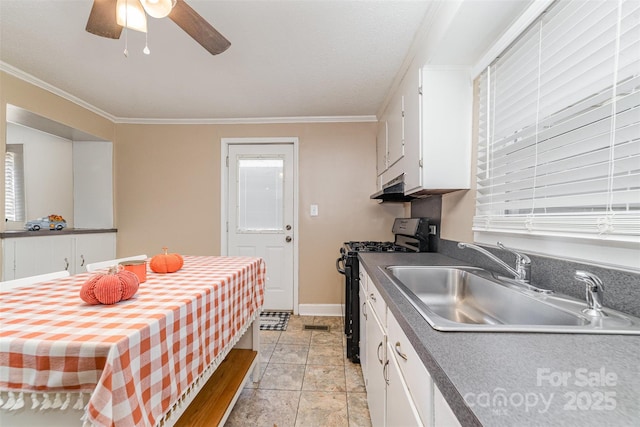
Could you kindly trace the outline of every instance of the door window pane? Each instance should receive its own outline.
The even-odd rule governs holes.
[[[263,231],[272,232],[283,231],[283,213],[284,203],[283,194],[284,172],[284,158],[238,158],[238,231]]]

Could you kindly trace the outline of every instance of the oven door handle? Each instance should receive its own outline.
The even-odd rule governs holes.
[[[336,268],[339,273],[343,275],[345,275],[344,262],[344,258],[340,257],[336,260]],[[342,268],[340,264],[340,263],[342,262]]]

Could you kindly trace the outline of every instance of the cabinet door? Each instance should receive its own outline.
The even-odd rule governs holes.
[[[426,189],[442,191],[456,189],[470,189],[471,167],[471,141],[473,94],[473,86],[467,69],[434,69],[426,67],[422,71],[422,110],[421,114],[423,150],[422,186]]]
[[[65,270],[73,272],[73,240],[70,235],[57,236],[31,237],[16,239],[15,244],[15,279]]]
[[[360,320],[359,324],[360,332],[359,336],[360,340],[359,346],[360,350],[360,364],[363,373],[366,372],[368,365],[368,360],[366,348],[367,348],[367,324],[369,313],[368,313],[366,288],[361,279],[359,290],[360,312]],[[365,382],[366,387],[366,378],[364,378]]]
[[[15,274],[15,251],[16,239],[3,239],[2,242],[3,255],[2,272],[2,281],[12,280],[16,279]]]
[[[432,378],[391,311],[387,309],[387,329],[389,353],[388,355],[389,359],[395,358],[398,366],[403,377],[403,380],[411,396],[420,417],[425,425],[431,425],[433,418],[433,383]]]
[[[461,427],[461,425],[454,414],[452,410],[444,398],[437,386],[434,386],[434,410],[435,426],[450,427]]]
[[[376,144],[377,155],[376,153],[377,165],[377,175],[379,176],[387,170],[388,146],[388,128],[386,118],[384,115],[383,118],[380,122],[379,121]]]
[[[95,234],[80,234],[75,236],[75,274],[85,272],[87,264],[116,258],[115,253],[115,244],[116,242],[115,233],[97,233]]]
[[[390,341],[387,349],[388,359],[388,364],[386,368],[387,386],[387,401],[386,426],[390,427],[411,426],[419,427],[423,425],[407,386],[400,371],[398,363],[392,349]]]
[[[366,383],[367,397],[371,420],[373,427],[382,427],[385,425],[386,389],[386,384],[383,371],[386,360],[386,337],[385,332],[373,312],[372,306],[367,302],[367,312],[368,312],[366,329],[367,359]]]
[[[405,184],[405,191],[410,192],[422,187],[422,161],[423,157],[421,124],[422,98],[420,94],[420,88],[421,68],[415,69],[411,68],[407,73],[403,82],[402,88],[404,96],[404,146],[405,158],[404,162]]]
[[[401,93],[397,93],[392,100],[388,108],[388,167],[390,167],[402,158],[404,154],[403,116],[403,105],[402,107],[403,98]]]

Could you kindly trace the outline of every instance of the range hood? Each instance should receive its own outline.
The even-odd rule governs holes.
[[[371,199],[379,200],[382,202],[409,202],[417,198],[410,195],[404,195],[404,173],[396,178],[388,182],[382,186],[382,190],[375,193],[370,196]]]

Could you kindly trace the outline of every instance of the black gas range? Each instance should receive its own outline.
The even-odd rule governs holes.
[[[340,249],[340,256],[336,262],[337,271],[345,276],[345,308],[344,331],[347,338],[347,356],[353,363],[359,363],[360,359],[359,352],[360,331],[359,318],[360,311],[359,290],[359,266],[358,253],[365,252],[393,253],[404,252],[427,252],[431,250],[432,244],[430,240],[429,218],[396,218],[392,230],[395,236],[395,242],[359,241],[347,241]]]

